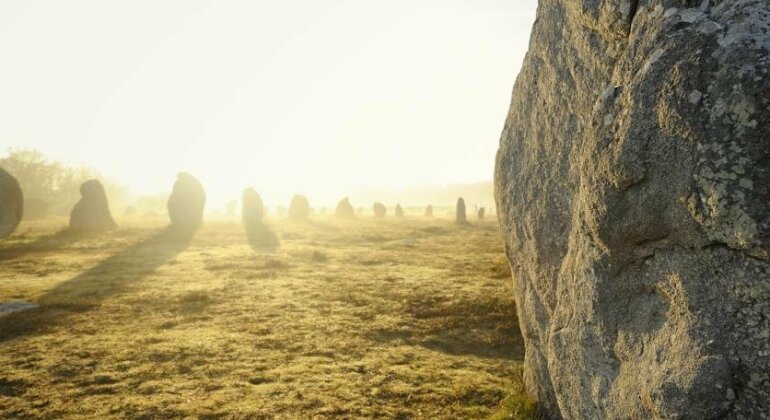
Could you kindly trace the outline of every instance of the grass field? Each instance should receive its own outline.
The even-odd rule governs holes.
[[[55,234],[61,223],[24,223],[14,236],[0,242],[0,302],[25,301],[40,304],[37,308],[0,317],[0,418],[461,418],[529,418],[534,410],[523,395],[520,367],[523,352],[512,296],[510,274],[500,246],[497,225],[491,221],[460,228],[448,220],[416,218],[341,222],[329,218],[303,224],[275,221],[270,224],[280,241],[278,250],[251,249],[238,223],[209,222],[190,243],[169,240],[161,235],[163,221],[124,220],[117,231],[89,238]]]

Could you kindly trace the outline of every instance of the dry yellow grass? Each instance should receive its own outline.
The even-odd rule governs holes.
[[[347,222],[325,219],[305,224],[271,223],[282,243],[276,252],[252,251],[238,223],[208,223],[189,245],[160,238],[161,222],[124,221],[121,230],[100,236],[81,238],[56,235],[54,223],[24,224],[15,236],[0,243],[0,302],[23,300],[40,303],[40,308],[0,317],[0,418],[10,418],[358,418],[527,418],[533,409],[522,395],[520,376],[521,345],[507,266],[501,252],[496,224],[490,221],[460,228],[449,221],[417,218],[401,220],[360,220]]]

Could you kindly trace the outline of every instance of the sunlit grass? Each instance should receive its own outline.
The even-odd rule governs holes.
[[[0,302],[15,300],[40,302],[40,308],[0,318],[0,417],[89,417],[170,418],[192,416],[207,418],[371,418],[526,418],[534,416],[534,406],[524,397],[520,369],[522,350],[506,264],[501,253],[496,225],[492,221],[460,228],[448,220],[409,219],[337,221],[330,218],[307,223],[270,222],[281,243],[276,252],[254,252],[237,223],[208,223],[189,245],[156,240],[163,223],[125,219],[117,232],[82,238],[55,238],[55,223],[23,224],[18,234],[0,244]]]

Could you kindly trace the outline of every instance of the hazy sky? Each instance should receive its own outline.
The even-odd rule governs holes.
[[[318,196],[339,196],[359,185],[388,188],[427,183],[455,183],[491,180],[495,152],[509,102],[511,88],[527,46],[537,0],[28,0],[1,0],[0,15],[0,155],[9,147],[36,147],[54,159],[93,167],[140,192],[168,191],[177,171],[189,171],[201,179],[213,200],[223,200],[251,185],[270,198],[302,192]]]

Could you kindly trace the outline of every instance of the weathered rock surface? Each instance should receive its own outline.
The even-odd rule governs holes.
[[[105,190],[100,181],[93,179],[85,182],[81,185],[80,190],[81,198],[75,205],[70,214],[69,228],[71,231],[86,232],[93,232],[104,231],[116,228],[117,226],[111,214],[108,201]]]
[[[0,238],[4,238],[10,235],[18,226],[21,221],[23,214],[23,194],[18,182],[11,174],[0,168]]]
[[[514,88],[512,102],[497,156],[496,197],[506,251],[513,271],[518,313],[526,345],[524,376],[529,391],[553,418],[770,418],[770,68],[770,4],[765,0],[708,1],[662,0],[622,1],[541,0],[526,59]]]
[[[379,202],[375,202],[373,205],[373,211],[376,218],[384,218],[386,215],[387,209],[385,205]]]
[[[394,212],[396,218],[402,218],[404,217],[404,213],[403,209],[400,204],[397,204]]]
[[[350,202],[348,197],[344,197],[338,204],[336,208],[335,213],[336,217],[342,219],[353,219],[355,216],[355,211],[353,207]]]
[[[303,221],[308,220],[310,213],[310,208],[308,199],[303,195],[295,195],[292,199],[288,211],[288,215],[291,220],[298,221]]]
[[[466,206],[463,198],[458,198],[456,206],[456,224],[467,224]]]
[[[167,205],[172,228],[182,231],[191,232],[197,230],[202,223],[206,199],[206,195],[203,187],[199,181],[190,174],[182,172],[178,174],[177,179],[173,187],[173,191],[168,201]]]

